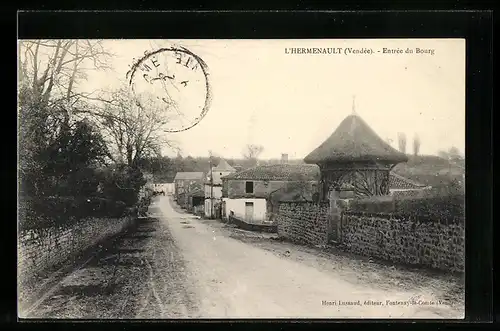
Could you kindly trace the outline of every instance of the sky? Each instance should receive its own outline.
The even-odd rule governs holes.
[[[81,89],[90,91],[101,88],[108,89],[123,83],[134,59],[141,58],[145,52],[173,45],[185,47],[202,59],[208,67],[212,98],[211,106],[204,118],[192,129],[168,135],[181,146],[183,156],[208,156],[209,149],[216,155],[228,158],[240,158],[246,144],[258,144],[264,147],[261,158],[278,158],[285,152],[292,158],[303,158],[331,135],[343,119],[355,110],[382,139],[393,139],[392,147],[397,147],[397,132],[405,132],[408,141],[407,152],[411,152],[413,136],[417,134],[421,141],[420,154],[435,154],[439,151],[455,146],[464,154],[465,144],[465,41],[460,39],[390,39],[326,40],[106,40],[103,45],[116,55],[111,62],[113,70],[105,72],[92,72],[85,83],[80,85]],[[296,54],[291,48],[342,48],[341,54]],[[373,54],[346,54],[346,48],[371,49]],[[384,53],[383,49],[401,49],[402,53]],[[416,48],[433,50],[433,54],[415,52]],[[176,155],[165,147],[164,155]],[[414,53],[405,53],[410,48]]]

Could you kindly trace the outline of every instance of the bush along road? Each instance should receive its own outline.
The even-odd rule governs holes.
[[[235,238],[215,220],[201,220],[180,210],[169,197],[160,196],[153,199],[147,218],[140,219],[136,227],[128,230],[82,268],[76,268],[59,279],[57,286],[29,313],[32,318],[117,318],[134,319],[208,318],[463,318],[463,311],[453,308],[450,303],[442,300],[426,289],[406,289],[393,285],[382,287],[378,285],[388,275],[376,275],[373,269],[369,270],[378,281],[374,284],[367,275],[354,279],[344,275],[365,271],[361,269],[348,273],[338,268],[323,268],[299,259],[291,259],[289,250],[284,254],[276,254],[272,251]],[[272,245],[286,245],[274,240]],[[349,264],[343,264],[342,269],[350,268]]]

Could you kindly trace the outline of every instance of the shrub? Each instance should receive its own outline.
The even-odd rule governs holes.
[[[63,225],[68,225],[86,217],[108,217],[117,218],[123,216],[125,213],[126,204],[121,201],[115,201],[107,199],[93,197],[85,198],[63,197],[50,196],[42,198],[25,198],[20,201],[18,217],[19,217],[19,230],[42,228]]]
[[[146,182],[141,171],[140,170],[128,167],[124,165],[118,165],[107,169],[103,169],[99,175],[102,181],[102,192],[103,196],[109,199],[123,201],[129,207],[135,205],[138,201],[140,189],[143,187]]]
[[[465,195],[450,195],[448,196],[438,196],[418,198],[404,198],[395,200],[395,212],[402,216],[412,218],[417,218],[422,221],[451,222],[463,222],[465,217],[464,211],[465,203]]]
[[[397,218],[406,219],[412,219],[425,222],[463,223],[465,217],[464,213],[465,201],[464,195],[457,195],[416,197],[412,197],[396,198],[388,196],[380,197],[372,197],[359,200],[355,199],[350,202],[347,212],[355,212],[381,214],[391,214]]]

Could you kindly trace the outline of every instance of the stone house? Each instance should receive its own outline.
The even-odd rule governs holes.
[[[204,185],[204,203],[205,217],[212,218],[220,218],[222,215],[222,180],[221,178],[237,171],[222,158],[219,163],[216,167],[212,167],[211,171],[208,174],[207,179]]]
[[[180,206],[184,208],[187,208],[189,204],[189,193],[199,189],[203,189],[203,185],[205,176],[203,172],[177,172],[174,181],[174,191],[175,199]]]
[[[226,217],[231,213],[248,223],[259,224],[270,222],[272,211],[273,201],[292,200],[312,201],[317,188],[319,176],[317,166],[304,164],[289,164],[285,162],[281,164],[265,165],[258,166],[222,177],[223,216]]]

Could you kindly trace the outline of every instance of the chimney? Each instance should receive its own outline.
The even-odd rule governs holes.
[[[288,163],[288,154],[282,154],[281,157],[281,163],[284,164]]]

